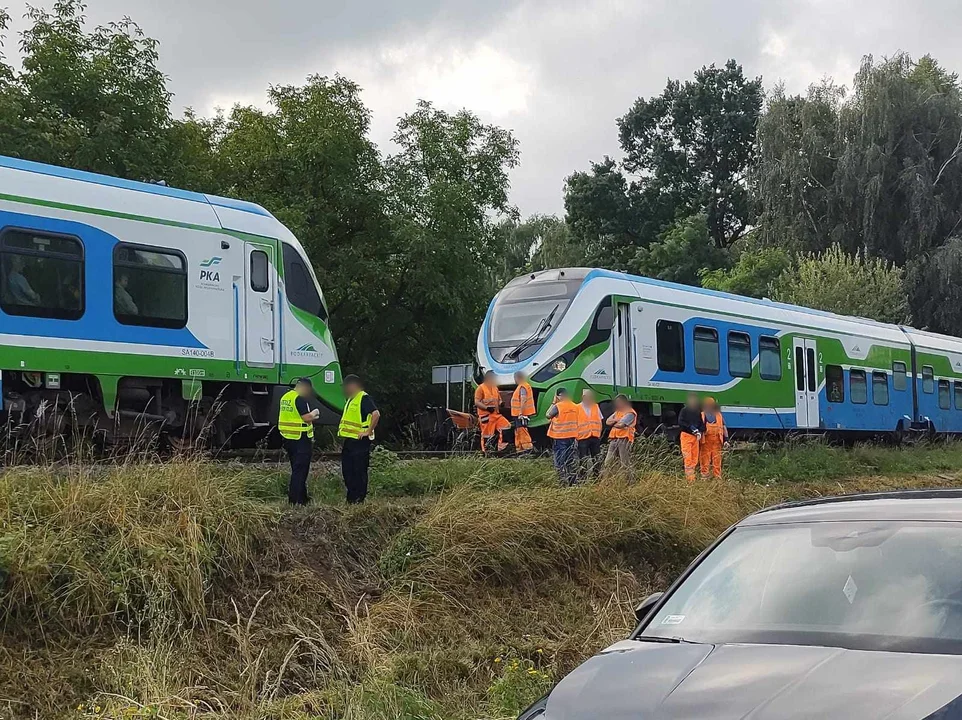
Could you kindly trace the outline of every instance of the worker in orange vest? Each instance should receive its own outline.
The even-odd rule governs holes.
[[[599,406],[592,390],[584,388],[579,406],[579,427],[578,452],[580,461],[582,478],[585,479],[597,473],[597,465],[601,450],[601,441],[604,419]]]
[[[614,412],[606,419],[606,424],[609,428],[609,442],[605,462],[606,471],[620,466],[625,469],[630,468],[630,450],[635,438],[637,422],[637,413],[626,395],[617,395],[614,401]]]
[[[534,394],[525,374],[521,372],[516,372],[515,377],[516,388],[512,394],[511,407],[511,413],[515,421],[514,439],[516,451],[520,453],[532,450],[534,445],[528,428],[529,418],[537,413],[534,398]]]
[[[502,402],[494,371],[489,370],[484,375],[483,383],[477,387],[475,394],[475,405],[478,415],[482,439],[481,443],[483,452],[501,451],[508,445],[503,442],[503,430],[510,428],[510,423],[500,412]],[[496,443],[491,442],[496,434],[498,439]]]
[[[702,478],[707,479],[709,474],[709,466],[715,478],[720,478],[722,470],[722,447],[729,437],[719,405],[713,398],[706,398],[702,415],[705,431],[702,437],[699,451],[701,474]]]
[[[680,442],[683,459],[685,476],[689,482],[694,482],[696,469],[699,464],[700,444],[705,431],[705,425],[701,410],[701,403],[697,394],[691,392],[687,398],[686,404],[678,414],[678,424],[680,428]]]
[[[579,432],[579,408],[570,398],[568,391],[559,387],[552,405],[547,412],[547,416],[550,420],[548,435],[553,440],[554,462],[562,484],[570,486],[578,483],[578,456],[577,443]]]

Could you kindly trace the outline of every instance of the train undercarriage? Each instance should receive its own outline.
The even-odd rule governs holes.
[[[192,447],[212,449],[247,448],[280,444],[275,430],[278,399],[288,388],[276,385],[137,377],[106,377],[86,374],[3,371],[0,418],[7,444],[39,446],[49,444],[67,447],[86,441],[98,448],[122,447],[186,449]],[[322,406],[322,422],[331,422],[334,412]]]

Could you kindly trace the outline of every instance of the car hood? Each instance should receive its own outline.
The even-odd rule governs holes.
[[[770,720],[813,718],[912,720],[962,718],[962,656],[860,651],[811,646],[674,644],[623,641],[594,657],[562,680],[552,692],[547,703],[545,720],[668,720],[696,718]]]

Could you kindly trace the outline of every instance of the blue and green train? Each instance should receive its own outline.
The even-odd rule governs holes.
[[[577,398],[583,388],[592,388],[604,404],[621,392],[632,400],[648,430],[673,425],[688,392],[715,397],[723,407],[729,428],[746,433],[830,433],[854,437],[913,431],[950,434],[962,433],[962,340],[905,327],[597,269],[571,268],[532,273],[513,280],[492,300],[478,339],[478,365],[495,371],[504,393],[512,391],[515,371],[527,373],[537,396],[539,426],[545,424],[544,415],[558,386],[568,388]]]
[[[245,444],[263,437],[276,422],[277,400],[294,377],[313,377],[325,422],[335,422],[343,403],[340,393],[341,370],[329,326],[324,298],[304,249],[291,232],[265,209],[252,203],[8,158],[0,158],[0,418],[9,428],[31,426],[50,433],[81,432],[112,438],[141,434],[147,426],[178,440],[193,440],[206,432],[215,443]]]

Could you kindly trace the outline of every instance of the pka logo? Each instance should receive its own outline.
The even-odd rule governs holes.
[[[218,256],[216,256],[203,260],[200,264],[200,282],[219,283],[220,281],[219,271],[215,269],[224,259]]]
[[[607,374],[606,370],[602,369],[598,369],[592,374],[595,376],[607,376]]]

